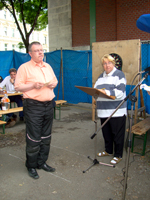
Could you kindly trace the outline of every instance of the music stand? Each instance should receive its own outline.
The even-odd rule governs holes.
[[[94,97],[98,97],[112,99],[114,100],[115,98],[115,96],[109,96],[105,94],[98,90],[99,89],[89,87],[75,86],[76,87],[81,90],[90,95]]]
[[[86,93],[94,97],[98,97],[112,99],[114,100],[116,98],[113,96],[109,96],[105,94],[98,90],[99,89],[89,87],[75,86],[76,87]],[[95,157],[93,160],[89,155],[87,158],[93,161],[93,164],[85,170],[82,172],[84,173],[92,167],[97,164],[108,166],[113,167],[115,167],[115,165],[113,165],[105,163],[99,162],[97,159],[97,151],[96,153],[97,147],[97,137],[95,137]],[[93,121],[95,122],[95,132],[97,132],[97,121]]]

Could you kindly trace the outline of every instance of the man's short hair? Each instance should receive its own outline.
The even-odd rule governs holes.
[[[9,74],[11,74],[11,72],[13,72],[17,73],[17,70],[14,68],[12,68],[9,70]]]
[[[31,43],[30,43],[28,47],[28,52],[31,52],[32,45],[41,45],[41,43],[36,41],[35,41]]]

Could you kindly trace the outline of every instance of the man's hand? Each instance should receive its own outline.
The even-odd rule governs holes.
[[[44,85],[44,83],[39,82],[35,82],[37,83],[34,83],[34,88],[39,89],[41,89]]]
[[[49,83],[47,86],[48,87],[51,89],[54,89],[57,85],[58,82],[56,78],[53,78]]]
[[[15,79],[10,79],[10,81],[13,85],[15,83]]]
[[[54,83],[47,86],[51,89],[54,89],[57,85],[57,83]]]

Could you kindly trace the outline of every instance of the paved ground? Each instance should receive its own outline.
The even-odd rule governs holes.
[[[100,130],[96,137],[91,141],[91,136],[95,131],[95,125],[91,118],[91,104],[78,104],[76,105],[68,105],[63,107],[61,120],[54,120],[52,141],[50,154],[47,163],[56,168],[56,173],[48,173],[42,170],[38,170],[40,178],[37,180],[30,178],[27,173],[25,166],[25,123],[19,122],[12,128],[6,129],[6,135],[0,135],[0,199],[3,200],[54,200],[105,200],[119,200],[123,199],[123,192],[125,191],[125,200],[150,200],[150,192],[149,188],[150,182],[150,151],[149,153],[150,147],[149,135],[148,134],[147,151],[144,157],[131,153],[129,158],[130,164],[128,169],[127,189],[124,190],[124,175],[127,174],[125,169],[126,151],[124,148],[124,155],[123,159],[115,168],[98,164],[93,166],[92,168],[85,173],[82,172],[87,169],[93,162],[86,157],[89,156],[95,159],[95,147],[94,149],[95,140],[97,139],[97,152],[104,150],[104,143]],[[97,158],[98,161],[109,164],[112,157],[104,157],[102,158]],[[142,147],[142,141],[135,141],[136,150],[140,150]],[[100,125],[98,120],[98,122],[98,128]]]

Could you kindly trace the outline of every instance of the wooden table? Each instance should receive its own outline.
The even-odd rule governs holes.
[[[56,103],[56,107],[54,109],[54,119],[56,119],[56,109],[60,110],[59,111],[59,121],[61,118],[61,106],[68,101],[63,100],[56,100],[55,103]]]
[[[15,92],[13,93],[6,93],[8,97],[11,96],[15,96],[24,94],[21,92]],[[4,97],[5,94],[0,94],[0,98]],[[1,101],[0,103],[1,105]]]
[[[20,92],[17,92],[13,93],[7,93],[6,92],[7,96],[11,96],[22,95],[24,93]],[[5,94],[0,94],[0,97],[4,97]]]
[[[16,108],[11,108],[8,110],[0,110],[0,115],[2,115],[2,120],[0,120],[0,125],[3,125],[3,130],[2,134],[5,134],[5,124],[6,124],[4,120],[4,115],[7,114],[17,112],[23,111],[23,107],[18,107]]]
[[[131,147],[132,145],[131,152],[134,153],[141,154],[143,157],[145,154],[146,145],[147,139],[147,134],[150,129],[150,117],[146,118],[143,120],[137,123],[132,126],[132,130],[131,131],[133,135],[132,138],[132,143]],[[141,139],[143,140],[143,148],[141,153],[137,152],[134,152],[134,138]]]
[[[1,133],[5,134],[5,130],[4,115],[7,114],[17,112],[23,111],[23,107],[19,107],[15,108],[11,108],[8,110],[0,110],[0,116],[2,116],[2,120],[4,120],[0,122],[1,125],[3,125],[3,132]],[[11,96],[21,95],[24,93],[19,92],[15,92],[13,93],[6,93],[8,97]],[[0,94],[0,98],[4,97],[5,94]]]

